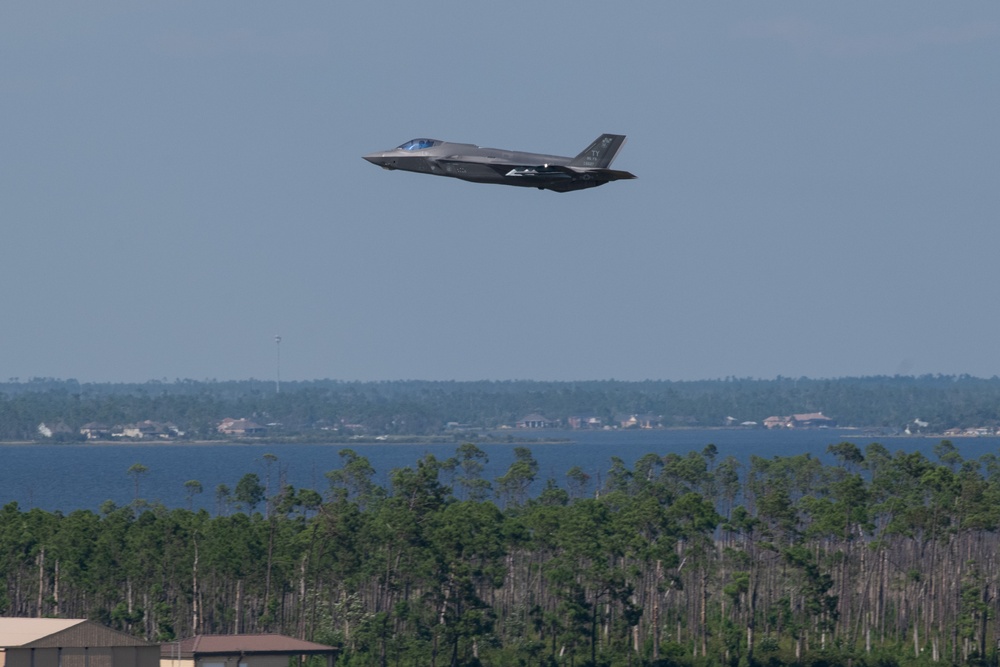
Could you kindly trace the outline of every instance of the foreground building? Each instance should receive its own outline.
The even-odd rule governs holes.
[[[159,667],[160,646],[84,619],[15,618],[0,618],[0,667]]]
[[[333,647],[276,634],[245,634],[241,635],[199,635],[176,642],[166,643],[160,647],[160,667],[288,667],[293,659],[302,664],[307,656],[325,656],[327,667],[333,667],[337,649]]]

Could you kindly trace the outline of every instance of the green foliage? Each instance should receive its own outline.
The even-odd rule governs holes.
[[[265,494],[265,487],[260,481],[259,476],[255,473],[246,473],[238,482],[233,493],[233,497],[237,504],[248,511],[253,512],[258,504],[264,500]]]
[[[483,457],[475,444],[465,443],[445,462],[426,454],[415,465],[391,471],[389,488],[379,487],[370,463],[351,449],[341,451],[342,467],[328,474],[330,493],[263,483],[253,472],[243,476],[232,492],[220,488],[217,515],[142,503],[61,514],[9,505],[0,508],[0,611],[11,616],[89,617],[134,635],[165,642],[197,633],[284,632],[341,647],[340,664],[366,667],[415,664],[469,666],[496,664],[574,666],[855,664],[862,665],[986,664],[996,662],[1000,535],[1000,479],[989,456],[975,462],[957,460],[946,443],[933,460],[872,445],[863,452],[846,442],[833,447],[833,466],[806,455],[753,460],[746,469],[715,457],[710,448],[683,456],[649,454],[628,469],[621,460],[608,460],[607,484],[596,497],[584,497],[549,481],[533,496],[538,465],[528,448],[518,448],[515,462],[496,484],[504,507],[474,493]],[[581,476],[578,470],[567,475],[569,489]],[[267,515],[254,511],[267,500]]]

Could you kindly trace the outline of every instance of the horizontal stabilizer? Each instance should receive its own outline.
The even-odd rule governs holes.
[[[633,179],[637,178],[635,175],[627,171],[622,170],[602,169],[592,169],[588,170],[583,170],[587,173],[597,175],[606,180],[616,180]]]

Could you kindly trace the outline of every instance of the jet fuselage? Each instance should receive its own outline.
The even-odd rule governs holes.
[[[562,192],[594,187],[614,180],[636,178],[632,173],[607,168],[624,142],[624,135],[603,135],[577,157],[570,157],[514,151],[482,147],[472,144],[447,142],[433,139],[414,139],[393,149],[364,156],[365,160],[389,170],[402,170],[451,177],[478,183],[492,183],[552,190]]]

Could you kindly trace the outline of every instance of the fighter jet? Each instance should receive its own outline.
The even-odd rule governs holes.
[[[566,192],[599,186],[610,181],[637,178],[632,173],[608,168],[625,141],[625,135],[603,134],[575,158],[480,147],[472,144],[454,143],[425,138],[413,139],[393,149],[363,156],[365,160],[389,170],[397,169],[450,177],[478,183],[492,183]]]

